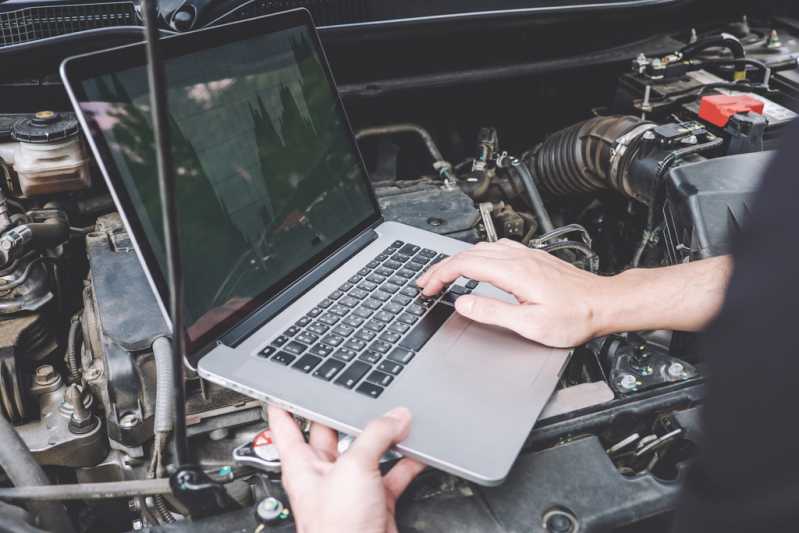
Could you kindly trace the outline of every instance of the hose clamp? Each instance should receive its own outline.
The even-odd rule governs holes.
[[[610,181],[621,189],[623,185],[619,175],[621,163],[634,140],[635,140],[647,132],[657,127],[654,123],[646,123],[637,126],[621,137],[617,140],[611,152],[610,163]]]

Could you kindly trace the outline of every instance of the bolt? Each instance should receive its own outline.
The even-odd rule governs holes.
[[[427,223],[431,226],[436,227],[442,226],[445,222],[443,219],[436,217],[431,217],[427,219]]]
[[[285,517],[284,513],[285,509],[283,503],[279,500],[273,497],[267,497],[258,504],[255,511],[257,521],[263,524],[268,525],[276,523]]]
[[[98,422],[90,410],[86,407],[81,389],[78,384],[72,383],[65,393],[65,400],[71,407],[72,412],[68,426],[69,430],[74,434],[83,434],[88,433],[96,427]]]
[[[667,372],[670,377],[675,378],[681,378],[685,376],[685,368],[683,364],[679,362],[673,362],[668,368]]]
[[[132,429],[140,423],[139,417],[135,413],[129,412],[122,415],[119,420],[119,427],[122,429],[128,430]]]
[[[35,373],[35,383],[39,386],[45,386],[52,385],[58,382],[61,378],[52,365],[46,364],[48,365],[42,365],[36,368]]]
[[[638,383],[637,379],[634,375],[630,374],[622,374],[619,378],[619,385],[624,389],[628,390],[632,390],[636,388]]]
[[[96,365],[91,365],[84,370],[84,376],[87,381],[93,381],[98,379],[102,374],[101,368]]]
[[[642,137],[645,140],[650,141],[655,139],[655,135],[652,131],[648,131],[644,133]]]
[[[774,49],[782,47],[781,39],[777,30],[773,29],[770,33],[768,39],[766,47],[770,49]]]
[[[544,526],[547,531],[551,533],[575,533],[577,530],[577,521],[575,517],[568,512],[557,509],[546,513],[544,517]]]

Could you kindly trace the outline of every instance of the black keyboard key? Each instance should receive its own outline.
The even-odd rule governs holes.
[[[400,288],[406,284],[407,283],[407,279],[397,276],[393,276],[388,280],[388,284],[389,283],[399,286]]]
[[[402,268],[402,263],[396,261],[392,259],[386,262],[385,261],[384,266],[392,271],[392,273],[398,269]]]
[[[289,338],[283,335],[280,335],[272,341],[272,345],[277,347],[281,347],[282,346],[288,342]]]
[[[364,290],[357,287],[353,289],[352,289],[349,295],[351,297],[359,300],[363,300],[365,298],[369,295],[369,291]]]
[[[376,314],[375,313],[374,319],[379,320],[383,322],[390,322],[394,319],[395,315],[386,311],[381,311]]]
[[[401,295],[407,296],[412,298],[417,296],[417,295],[420,291],[417,287],[410,285],[403,288],[400,292]]]
[[[439,303],[434,306],[430,311],[408,334],[401,342],[400,345],[411,350],[416,351],[422,348],[433,335],[454,312],[454,307]]]
[[[410,329],[411,326],[407,324],[400,322],[397,321],[390,325],[389,329],[395,332],[402,334],[406,332]]]
[[[335,325],[340,319],[340,317],[331,313],[327,313],[319,317],[319,321],[320,321],[330,326]]]
[[[306,328],[311,332],[315,334],[320,335],[324,334],[328,331],[330,326],[320,321],[317,321]]]
[[[357,351],[361,351],[365,348],[367,343],[360,339],[354,337],[345,342],[344,347]]]
[[[372,294],[372,298],[377,300],[381,302],[385,302],[389,300],[392,296],[392,293],[386,292],[382,290],[382,287],[381,289]]]
[[[363,268],[358,271],[358,275],[362,276],[366,276],[370,274],[371,270],[370,268]]]
[[[416,272],[412,270],[405,268],[403,268],[397,272],[397,276],[401,277],[402,278],[409,279],[413,278],[416,274]]]
[[[457,299],[464,295],[463,294],[458,292],[453,291],[449,291],[443,296],[443,301],[453,304],[455,303]]]
[[[359,327],[363,323],[365,319],[354,315],[350,315],[350,316],[344,319],[343,322],[346,325],[355,328]]]
[[[353,308],[359,305],[360,301],[359,299],[351,297],[352,296],[346,296],[339,301],[340,304],[349,308]]]
[[[328,298],[327,298],[323,300],[318,304],[317,304],[319,308],[325,309],[329,307],[333,304],[333,301]]]
[[[281,351],[276,353],[271,360],[280,364],[289,365],[295,358],[295,356],[289,354]]]
[[[411,256],[415,254],[420,251],[420,247],[416,245],[411,244],[407,244],[400,248],[398,252],[399,253],[406,255]]]
[[[384,282],[386,278],[385,276],[375,273],[372,274],[366,278],[366,280],[373,283],[380,284]]]
[[[403,307],[403,306],[396,303],[392,302],[386,303],[383,307],[383,311],[390,313],[395,315],[396,314],[402,311]]]
[[[356,391],[360,393],[368,396],[372,398],[378,398],[382,393],[384,389],[377,385],[371,383],[365,382],[357,387]]]
[[[431,260],[419,254],[412,258],[410,262],[406,265],[410,268],[412,264],[419,265],[417,266],[423,267]]]
[[[412,300],[412,298],[401,294],[397,294],[392,300],[392,302],[396,303],[404,307],[404,306],[409,304]]]
[[[368,342],[374,339],[377,334],[376,332],[365,328],[358,331],[355,335],[356,339],[357,338]]]
[[[393,381],[393,377],[390,375],[376,370],[372,371],[366,379],[367,382],[386,387]]]
[[[276,348],[272,346],[267,346],[260,352],[259,353],[260,356],[267,357],[267,358],[277,351],[277,348]]]
[[[300,328],[296,326],[292,326],[284,332],[283,335],[288,337],[292,337],[297,334],[300,330]]]
[[[380,340],[390,343],[396,343],[401,337],[401,335],[395,332],[391,331],[386,331],[379,335]]]
[[[308,316],[303,317],[297,321],[295,325],[299,327],[304,327],[308,325],[312,320],[312,318]]]
[[[333,347],[321,343],[315,345],[307,352],[323,358],[328,356],[334,351]]]
[[[463,295],[468,293],[468,291],[465,287],[458,285],[451,285],[449,289],[449,291],[460,295]]]
[[[343,324],[340,325],[333,329],[331,333],[344,337],[346,337],[350,335],[354,332],[354,328]]]
[[[377,362],[382,358],[382,354],[369,350],[365,351],[358,359],[368,363],[373,364]]]
[[[397,249],[401,247],[405,244],[404,241],[399,240],[395,240],[390,247],[391,248],[397,248]]]
[[[347,348],[341,348],[333,354],[333,357],[344,361],[348,362],[355,358],[358,354],[357,351]]]
[[[432,258],[436,257],[437,253],[437,252],[434,251],[429,249],[423,249],[418,253],[424,257],[433,259]]]
[[[354,285],[360,282],[363,278],[363,277],[359,275],[355,275],[350,278],[349,278],[348,282]]]
[[[335,383],[343,386],[349,389],[352,389],[372,367],[368,364],[361,361],[355,361],[343,372],[335,382]]]
[[[400,315],[399,314],[398,320],[402,323],[409,325],[413,325],[418,319],[417,315],[413,315],[408,313],[404,313]]]
[[[377,368],[381,371],[395,375],[399,374],[404,368],[402,365],[392,361],[387,360],[380,363]]]
[[[475,280],[469,280],[466,284],[466,288],[470,290],[472,290],[476,288],[479,284],[479,282]]]
[[[329,359],[316,370],[312,375],[326,381],[330,381],[334,377],[346,366],[346,363],[335,359]]]
[[[365,300],[362,305],[366,308],[374,311],[378,309],[382,306],[382,302],[373,298],[372,298]]]
[[[308,316],[312,318],[314,318],[318,316],[322,313],[321,309],[317,307],[315,307],[315,308],[308,312]]]
[[[350,308],[340,304],[336,304],[329,308],[329,312],[342,317],[349,313]]]
[[[415,303],[407,307],[406,311],[411,314],[418,316],[422,316],[427,310],[426,306]]]
[[[373,269],[379,266],[380,265],[380,261],[374,260],[370,262],[367,265],[368,268]]]
[[[383,253],[377,256],[375,260],[378,261],[385,261],[389,257],[391,252],[387,253]]]
[[[344,295],[344,292],[337,290],[330,294],[328,298],[332,300],[336,300],[340,298]]]
[[[378,287],[378,284],[372,282],[367,280],[364,280],[359,284],[357,288],[368,293],[372,291]]]
[[[317,341],[319,337],[315,334],[308,331],[304,331],[298,335],[295,339],[300,342],[310,345]]]
[[[408,261],[411,257],[409,255],[403,254],[402,254],[398,252],[394,254],[391,258],[392,261],[399,263],[404,263]]]
[[[353,311],[352,315],[365,319],[369,318],[374,312],[374,311],[362,305]]]
[[[375,351],[384,354],[388,353],[392,348],[391,344],[379,340],[372,343],[369,348],[371,351]]]
[[[310,354],[306,354],[291,366],[305,373],[308,373],[321,363],[323,359]]]
[[[437,263],[443,260],[448,258],[449,256],[446,254],[440,253],[442,254],[438,254],[433,260],[433,263]]]
[[[349,291],[354,285],[351,283],[348,282],[344,284],[339,288],[340,291],[345,292]]]
[[[296,355],[300,355],[307,350],[308,346],[299,342],[291,341],[284,346],[283,350],[289,353]]]
[[[413,260],[412,261],[405,264],[403,270],[408,270],[413,272],[414,276],[420,272],[424,266],[423,264],[418,263]]]
[[[390,361],[402,364],[404,365],[410,362],[414,358],[415,353],[401,347],[396,347],[387,357],[387,361]]]
[[[375,273],[380,276],[384,277],[388,277],[392,276],[395,272],[391,269],[386,267],[381,267],[376,270]]]
[[[365,324],[364,328],[380,333],[386,326],[387,323],[375,320],[371,320]]]
[[[398,292],[402,287],[399,285],[387,282],[382,286],[378,292],[383,291],[387,293],[390,293],[387,299],[392,295]]]
[[[337,335],[332,334],[323,338],[321,341],[331,346],[336,347],[342,344],[346,340],[342,337]]]

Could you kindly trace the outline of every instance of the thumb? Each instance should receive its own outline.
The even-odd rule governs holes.
[[[455,307],[458,312],[465,317],[478,322],[491,325],[501,326],[510,329],[517,329],[515,322],[519,322],[519,304],[511,304],[490,298],[472,295],[464,295],[457,299],[455,303]]]
[[[410,429],[411,413],[407,408],[399,407],[390,411],[381,417],[371,421],[346,453],[346,456],[353,457],[364,466],[371,468],[377,468],[380,458],[390,447],[406,438]]]

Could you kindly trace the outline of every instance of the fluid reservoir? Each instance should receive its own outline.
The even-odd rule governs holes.
[[[0,158],[6,168],[7,178],[16,177],[20,194],[26,197],[85,189],[90,185],[89,161],[80,136],[79,124],[74,114],[42,111],[32,115],[22,116],[14,122],[10,132],[11,142],[0,143]]]

